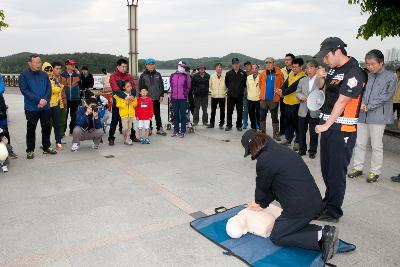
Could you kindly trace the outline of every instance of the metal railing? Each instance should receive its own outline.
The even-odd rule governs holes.
[[[4,82],[5,86],[10,87],[18,87],[19,74],[4,74],[3,73],[2,78]]]

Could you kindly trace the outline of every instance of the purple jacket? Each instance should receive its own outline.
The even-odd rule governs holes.
[[[170,77],[171,98],[172,99],[188,100],[188,95],[191,88],[191,77],[184,73],[175,72],[177,73],[173,73]]]

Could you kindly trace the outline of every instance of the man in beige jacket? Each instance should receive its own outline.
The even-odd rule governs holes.
[[[216,111],[218,105],[220,109],[220,116],[219,129],[223,130],[225,121],[225,106],[226,100],[227,88],[225,84],[225,75],[222,71],[222,64],[218,62],[215,66],[216,72],[211,75],[209,82],[209,86],[211,93],[211,112],[210,125],[206,128],[214,128]]]

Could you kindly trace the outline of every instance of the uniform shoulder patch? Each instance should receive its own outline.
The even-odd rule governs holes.
[[[355,77],[351,77],[353,78],[348,79],[347,85],[349,88],[353,88],[357,86],[358,82],[358,81]]]

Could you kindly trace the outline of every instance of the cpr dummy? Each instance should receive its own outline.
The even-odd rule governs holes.
[[[269,236],[273,228],[275,220],[281,215],[282,209],[274,205],[270,204],[267,208],[261,211],[253,211],[247,208],[242,210],[235,216],[229,219],[226,226],[226,231],[228,235],[232,238],[239,238],[243,235],[250,233],[260,236],[265,238]]]

